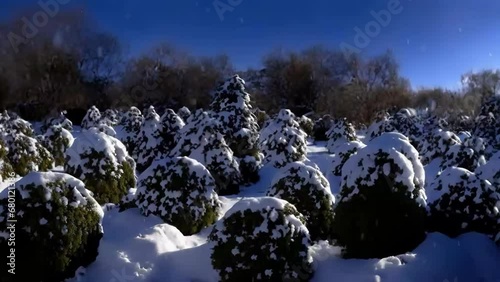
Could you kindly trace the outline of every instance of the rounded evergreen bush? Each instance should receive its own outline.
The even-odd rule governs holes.
[[[37,141],[37,139],[27,136],[21,133],[17,134],[5,136],[4,140],[8,147],[8,152],[7,156],[16,174],[23,176],[32,171],[48,171],[54,167],[54,159],[48,150],[43,147],[41,143]]]
[[[155,215],[163,219],[163,221],[176,227],[186,236],[197,233],[202,229],[214,223],[218,218],[221,206],[221,203],[218,198],[215,181],[208,170],[196,160],[186,157],[176,157],[176,158],[156,160],[147,170],[140,175],[138,182],[136,195],[137,199],[136,203],[143,215],[147,216],[151,214]]]
[[[308,117],[304,115],[298,119],[298,122],[300,126],[300,127],[308,136],[312,136],[314,132],[314,121]]]
[[[129,152],[134,152],[135,149],[137,136],[141,128],[144,118],[141,111],[136,107],[131,107],[123,116],[120,123],[124,131],[119,136],[120,141],[124,144]]]
[[[455,167],[450,167],[442,172],[435,181],[432,182],[428,190],[428,206],[430,217],[429,227],[432,232],[440,232],[451,237],[455,237],[468,232],[477,232],[495,236],[497,231],[500,230],[500,190],[492,185],[489,181],[478,178],[474,173],[463,168]]]
[[[308,231],[304,224],[304,219],[294,206],[283,200],[271,197],[263,197],[261,198],[245,198],[234,205],[214,227],[208,239],[213,246],[211,256],[213,268],[220,274],[220,281],[309,281],[313,274],[313,270],[311,265],[312,259],[308,250],[311,243]]]
[[[444,131],[439,129],[432,132],[427,133],[423,138],[423,139],[419,146],[419,150],[423,164],[428,164],[433,160],[439,157],[444,159],[450,150],[450,148],[457,145],[461,145],[462,142],[458,136],[454,133],[449,131]]]
[[[76,270],[81,266],[85,267],[94,261],[98,254],[99,241],[102,237],[103,231],[101,223],[104,212],[85,187],[82,181],[64,173],[44,172],[31,172],[16,183],[14,188],[4,190],[0,195],[0,247],[3,255],[0,260],[4,270],[0,275],[0,281],[42,281],[46,282],[61,281],[74,276]],[[7,257],[15,243],[15,275],[8,273],[6,267],[10,261]],[[15,241],[11,240],[9,234],[15,227]],[[13,224],[7,220],[13,218],[18,221]],[[11,205],[15,201],[15,208]]]
[[[328,141],[327,132],[332,126],[334,121],[333,120],[330,115],[324,115],[324,116],[315,121],[313,129],[313,136],[315,141]]]
[[[342,178],[340,200],[336,206],[333,228],[337,243],[345,248],[344,253],[345,257],[364,258],[379,258],[403,253],[412,250],[425,239],[426,197],[423,186],[425,182],[425,174],[416,149],[410,144],[409,139],[399,133],[385,133],[369,142],[346,162],[342,170]]]
[[[93,127],[98,127],[101,122],[101,118],[102,118],[101,114],[99,110],[96,106],[92,106],[87,112],[83,119],[81,123],[81,128],[84,129],[89,129]]]
[[[186,106],[182,107],[178,110],[177,114],[182,120],[186,122],[191,115],[191,111],[186,107],[184,107]]]
[[[82,180],[86,185],[87,189],[91,190],[94,194],[95,199],[101,204],[110,203],[118,203],[121,198],[125,195],[130,187],[135,187],[135,162],[129,155],[124,145],[117,139],[99,131],[95,128],[82,131],[80,135],[75,139],[72,145],[66,152],[66,161],[64,165],[64,171]]]
[[[289,163],[299,161],[305,161],[307,154],[307,147],[306,136],[303,131],[289,127],[285,127],[280,129],[278,128],[269,138],[262,149],[263,155],[264,153],[266,163],[271,163],[274,167],[279,168],[283,167]]]
[[[344,118],[340,119],[334,121],[332,126],[326,133],[327,138],[328,140],[327,147],[330,153],[332,153],[338,145],[347,142],[358,141],[358,140],[354,126]]]
[[[62,111],[57,117],[50,117],[46,119],[43,123],[41,130],[44,134],[50,127],[55,126],[60,126],[65,129],[69,131],[73,131],[73,124],[66,116],[66,111]]]
[[[68,148],[73,144],[74,139],[71,133],[60,125],[55,125],[49,127],[45,133],[42,138],[42,145],[51,153],[54,158],[56,166],[64,165],[65,159],[65,153]]]
[[[161,137],[161,144],[160,149],[162,155],[168,155],[173,148],[175,147],[176,143],[176,136],[179,132],[185,125],[185,123],[180,116],[175,113],[172,109],[167,109],[161,118],[161,129],[160,133]]]
[[[154,107],[150,106],[145,112],[144,120],[142,124],[136,139],[134,150],[132,153],[133,158],[136,160],[137,170],[139,173],[145,170],[150,166],[154,159],[160,155],[162,142],[161,137],[161,129],[160,116],[156,112]]]
[[[319,170],[300,162],[295,162],[287,165],[279,172],[273,181],[267,195],[285,200],[295,206],[299,212],[303,215],[312,240],[331,240],[332,232],[332,225],[334,216],[333,207],[335,199],[330,190],[329,182],[327,180]]]
[[[331,152],[334,156],[332,160],[332,167],[333,167],[332,171],[335,176],[342,176],[342,169],[344,165],[351,156],[357,153],[357,151],[361,149],[366,146],[366,145],[359,141],[349,141],[351,142],[346,142],[339,144],[338,142]]]
[[[500,151],[499,151],[493,155],[485,164],[478,167],[475,171],[476,175],[482,179],[488,180],[489,182],[498,187],[500,187]]]

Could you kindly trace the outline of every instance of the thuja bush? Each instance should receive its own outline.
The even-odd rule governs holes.
[[[137,198],[136,203],[143,215],[148,216],[152,214],[160,217],[167,223],[177,227],[185,236],[197,233],[202,229],[214,223],[217,219],[219,215],[221,204],[215,191],[216,187],[215,181],[208,170],[200,163],[193,159],[186,157],[177,157],[157,160],[144,172],[139,177],[136,196]]]
[[[371,141],[354,155],[350,157],[343,167],[340,199],[336,207],[333,226],[334,234],[338,244],[345,247],[343,256],[357,258],[379,258],[403,253],[412,250],[425,239],[426,197],[423,186],[425,182],[425,174],[416,149],[410,144],[409,139],[399,133],[385,133]]]
[[[85,267],[94,261],[98,254],[99,242],[103,235],[103,231],[101,223],[104,212],[85,187],[82,181],[64,173],[42,172],[31,172],[16,183],[14,188],[4,190],[0,195],[0,249],[3,255],[0,260],[5,270],[0,275],[0,281],[42,281],[46,282],[61,281],[74,276],[76,270],[81,266]],[[15,275],[8,273],[4,266],[9,262],[7,256],[13,246],[8,236],[10,228],[15,228]],[[13,212],[16,221],[15,226],[7,221]],[[10,205],[15,201],[15,208]]]
[[[47,171],[54,167],[54,159],[48,150],[43,147],[41,143],[37,141],[37,139],[27,136],[22,133],[6,136],[4,140],[8,148],[7,156],[12,167],[16,174],[23,176],[27,174],[31,171]]]
[[[311,244],[309,233],[304,223],[304,218],[293,205],[283,200],[272,197],[264,197],[262,198],[246,198],[236,203],[214,227],[208,238],[213,247],[211,257],[213,267],[218,272],[221,281],[309,281],[313,275],[312,262],[308,249]]]
[[[332,226],[334,214],[333,207],[335,199],[331,193],[329,183],[322,173],[317,169],[300,162],[295,162],[287,165],[280,171],[273,181],[267,195],[285,200],[294,205],[297,209],[304,217],[306,221],[306,225],[311,235],[311,240],[327,240],[331,239],[332,233]]]
[[[67,149],[71,146],[74,140],[73,135],[66,129],[59,125],[53,125],[55,126],[50,126],[42,137],[42,145],[51,153],[54,158],[56,166],[64,165],[65,159],[65,153]]]
[[[124,145],[117,139],[98,131],[95,127],[84,131],[75,139],[72,145],[66,152],[66,160],[64,166],[64,171],[82,180],[86,185],[87,189],[91,190],[94,194],[95,199],[101,204],[110,203],[118,203],[131,187],[135,187],[136,182],[135,173],[135,162],[129,155]]]
[[[477,232],[487,234],[493,237],[500,228],[500,213],[498,209],[500,206],[500,191],[492,185],[489,181],[478,178],[474,173],[463,168],[455,167],[450,167],[442,172],[435,181],[432,182],[429,188],[429,213],[430,215],[429,228],[432,232],[440,232],[451,237],[455,237],[467,232]]]

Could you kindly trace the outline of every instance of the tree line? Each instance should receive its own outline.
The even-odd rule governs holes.
[[[339,50],[318,45],[300,51],[272,50],[262,59],[262,69],[235,69],[227,55],[223,54],[205,57],[195,56],[168,43],[158,43],[154,48],[130,59],[125,45],[115,35],[97,28],[90,19],[80,11],[61,11],[31,37],[13,40],[12,34],[19,36],[25,34],[26,25],[19,17],[0,24],[0,107],[18,112],[27,119],[37,120],[64,110],[77,110],[84,111],[93,105],[101,108],[157,105],[177,109],[186,105],[189,109],[206,108],[212,100],[212,92],[221,81],[237,72],[246,81],[248,90],[252,95],[253,106],[271,113],[287,107],[299,115],[311,112],[347,118],[356,122],[367,123],[378,111],[404,107],[429,108],[437,115],[456,114],[471,115],[477,112],[480,102],[500,91],[500,71],[490,70],[464,74],[462,78],[462,89],[455,91],[438,88],[412,90],[408,79],[401,76],[398,63],[390,51],[369,58],[354,54],[346,55]]]

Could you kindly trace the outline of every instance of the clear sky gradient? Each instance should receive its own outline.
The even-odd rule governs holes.
[[[298,50],[316,44],[338,48],[342,42],[354,44],[355,27],[363,28],[373,19],[371,12],[387,9],[388,3],[395,0],[236,0],[218,0],[223,3],[238,4],[230,11],[226,11],[221,20],[215,8],[213,0],[71,0],[65,7],[76,6],[85,9],[100,27],[117,35],[129,48],[132,55],[144,52],[160,41],[168,41],[197,55],[228,54],[237,68],[260,67],[262,55],[278,47],[290,50]],[[362,51],[366,55],[381,53],[387,49],[392,49],[400,64],[402,74],[409,78],[414,87],[424,86],[428,87],[439,86],[450,88],[458,87],[460,75],[468,71],[486,68],[500,68],[500,0],[400,0],[401,13],[393,14],[389,24],[380,31]],[[0,5],[0,19],[19,14],[25,7],[38,5],[36,0],[1,0]]]

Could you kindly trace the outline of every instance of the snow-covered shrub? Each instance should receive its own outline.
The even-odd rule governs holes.
[[[289,164],[283,168],[274,179],[269,190],[266,195],[278,198],[285,200],[295,206],[299,212],[303,215],[312,240],[330,240],[332,235],[332,224],[334,216],[333,207],[335,199],[331,193],[328,181],[318,169],[306,165],[300,162],[295,162]]]
[[[478,137],[468,137],[460,144],[451,146],[444,156],[441,168],[446,168],[454,166],[464,168],[468,170],[472,171],[476,170],[479,166],[484,165],[486,162],[484,155],[485,153],[485,145],[483,139]]]
[[[50,127],[55,126],[60,126],[65,129],[69,131],[73,131],[73,124],[66,116],[66,111],[62,111],[57,117],[50,117],[45,120],[41,129],[41,130],[44,134]]]
[[[93,198],[82,181],[64,173],[44,172],[31,172],[15,184],[15,187],[4,190],[0,195],[0,248],[3,255],[0,261],[4,267],[0,277],[0,281],[11,281],[8,276],[15,277],[14,281],[55,281],[63,281],[74,276],[76,269],[81,266],[85,267],[94,261],[98,254],[98,246],[103,233],[102,224],[103,210]],[[6,257],[11,251],[14,246],[9,238],[9,232],[15,227],[15,275],[8,273],[5,266],[9,262]],[[18,221],[14,224],[8,222],[9,217],[13,217]],[[15,200],[15,208],[11,207],[12,201],[8,198]]]
[[[133,152],[136,145],[136,137],[140,130],[143,122],[144,118],[141,111],[136,107],[131,107],[123,116],[120,124],[122,125],[124,132],[119,137],[120,141],[125,145],[129,152]]]
[[[496,95],[494,96],[493,96],[488,100],[484,102],[481,106],[480,113],[480,115],[486,116],[490,114],[490,113],[494,114],[496,118],[500,118],[500,96]]]
[[[331,116],[329,115],[324,115],[324,116],[315,121],[313,129],[313,137],[315,141],[327,141],[328,139],[326,132],[333,126],[333,122],[334,122]]]
[[[177,114],[183,121],[187,121],[187,120],[190,116],[191,115],[191,111],[186,107],[185,106],[181,108],[180,108],[177,113]]]
[[[114,137],[118,136],[114,128],[103,121],[102,123],[101,123],[96,127],[98,131],[102,132],[109,136]]]
[[[308,117],[304,115],[302,115],[298,120],[300,127],[308,136],[312,136],[314,132],[314,121]]]
[[[269,137],[262,147],[262,151],[265,157],[265,163],[271,163],[275,168],[280,168],[291,162],[302,161],[306,160],[307,150],[306,134],[302,130],[286,126],[285,127],[276,129]]]
[[[413,109],[404,108],[397,112],[392,119],[392,125],[396,131],[408,137],[412,145],[417,148],[423,132],[419,117],[418,117]]]
[[[372,124],[368,127],[367,132],[367,139],[370,139],[375,138],[383,134],[384,133],[396,131],[396,129],[393,124],[393,120],[389,113],[385,112],[381,113],[378,113],[375,119]]]
[[[81,123],[81,128],[84,129],[88,129],[94,127],[98,127],[101,122],[101,118],[102,118],[101,114],[99,110],[96,106],[91,106],[93,107],[89,108]]]
[[[500,149],[500,113],[499,117],[495,117],[493,113],[488,114],[490,115],[484,116],[478,116],[475,121],[475,126],[473,131],[473,135],[483,138],[486,142],[487,148],[487,154],[491,154],[495,151]]]
[[[341,176],[343,167],[346,162],[352,155],[357,153],[358,150],[366,146],[366,145],[359,141],[352,141],[346,142],[340,144],[336,144],[336,147],[333,148],[331,152],[334,156],[332,160],[332,171],[335,176]]]
[[[340,199],[336,207],[333,230],[338,244],[345,247],[344,253],[346,257],[365,258],[384,257],[403,253],[412,250],[425,239],[425,214],[426,196],[423,186],[425,182],[425,174],[416,149],[410,143],[408,138],[399,133],[394,132],[383,134],[367,143],[366,147],[362,148],[348,159],[342,170],[342,178]]]
[[[476,175],[482,179],[488,180],[491,183],[495,186],[500,187],[500,151],[496,153],[483,165],[478,167],[475,171]]]
[[[423,139],[419,147],[419,151],[422,159],[422,163],[427,164],[436,158],[440,157],[443,158],[447,155],[451,147],[458,145],[462,143],[459,137],[453,132],[440,130],[436,130],[436,131],[428,133]]]
[[[213,246],[211,257],[213,266],[220,276],[220,281],[309,281],[313,274],[313,270],[311,265],[312,259],[308,250],[311,243],[308,231],[304,224],[304,219],[294,206],[283,200],[271,197],[246,198],[236,203],[214,227],[208,239]]]
[[[4,140],[8,148],[8,152],[7,156],[16,174],[23,176],[27,174],[31,171],[47,171],[54,167],[54,158],[46,148],[39,142],[35,138],[27,136],[21,133],[17,134],[4,136]]]
[[[239,168],[239,164],[234,157],[233,152],[226,142],[220,131],[221,126],[219,121],[210,116],[208,112],[202,112],[200,113],[194,113],[185,126],[179,131],[178,136],[177,144],[175,148],[171,150],[170,155],[172,157],[184,156],[192,158],[203,164],[210,172],[216,181],[217,187],[216,191],[221,195],[226,195],[238,193],[242,178]]]
[[[185,125],[185,124],[181,117],[175,113],[172,109],[167,109],[161,118],[161,131],[160,133],[162,142],[160,148],[162,155],[168,155],[173,148],[175,147],[176,143],[176,137],[179,132]]]
[[[245,91],[245,81],[236,75],[221,84],[216,90],[214,99],[210,106],[216,117],[219,120],[224,138],[236,157],[243,159],[245,163],[245,169],[242,174],[248,184],[253,180],[258,179],[259,160],[259,128],[256,117],[252,112],[252,107],[250,103],[250,94]],[[254,164],[247,162],[251,160],[255,160]]]
[[[4,129],[6,134],[11,135],[21,134],[25,135],[29,137],[34,137],[35,133],[32,124],[27,121],[17,116],[15,117],[8,116],[8,121],[7,119],[4,123]]]
[[[333,121],[332,127],[326,132],[326,134],[328,140],[327,147],[330,153],[333,153],[334,149],[340,144],[353,141],[357,141],[358,139],[356,135],[356,131],[353,125],[345,118],[341,119],[337,119]]]
[[[260,146],[266,143],[277,130],[287,127],[292,128],[299,130],[303,132],[300,127],[300,124],[296,120],[295,114],[288,109],[282,109],[276,116],[275,118],[269,120],[262,128],[260,133],[259,142]],[[306,136],[305,132],[303,135]]]
[[[0,138],[0,182],[4,181],[4,179],[12,177],[14,173],[14,171],[8,159],[8,149],[5,145],[3,141]]]
[[[43,136],[41,144],[52,154],[56,166],[64,165],[65,159],[65,153],[67,149],[71,146],[74,140],[73,135],[67,130],[60,125],[55,125],[48,128]]]
[[[239,193],[239,187],[242,182],[242,176],[239,168],[239,164],[234,156],[232,151],[225,141],[224,137],[219,133],[211,134],[207,139],[207,143],[203,148],[204,163],[214,178],[217,186],[216,192],[220,195],[230,195]]]
[[[185,236],[197,233],[202,229],[214,223],[217,219],[219,215],[221,204],[215,191],[216,187],[215,181],[208,170],[200,163],[196,160],[185,157],[178,157],[176,158],[155,160],[151,166],[144,172],[140,175],[136,194],[137,200],[136,204],[140,209],[142,214],[146,216],[152,214],[160,217],[167,223],[177,227]]]
[[[132,154],[133,158],[136,160],[137,168],[137,172],[142,172],[148,168],[151,164],[155,158],[161,154],[161,150],[160,149],[162,144],[161,135],[161,129],[160,116],[156,112],[153,106],[150,106],[145,112],[144,120],[142,124],[135,143],[136,145]]]
[[[119,123],[118,112],[117,110],[113,109],[106,109],[103,113],[102,115],[101,122],[109,126],[114,126],[118,124]]]
[[[449,236],[454,237],[467,232],[479,232],[494,236],[500,228],[500,190],[496,189],[489,181],[480,179],[474,173],[462,168],[452,167],[443,171],[438,177],[430,186],[428,192],[429,196],[428,200],[429,204],[430,220],[429,226],[431,230],[443,233]]]
[[[128,189],[135,186],[135,162],[129,155],[124,145],[117,139],[100,132],[95,127],[81,132],[66,152],[66,161],[64,165],[64,171],[82,180],[88,189],[92,191],[96,200],[101,204],[108,203],[117,203],[127,193]]]

